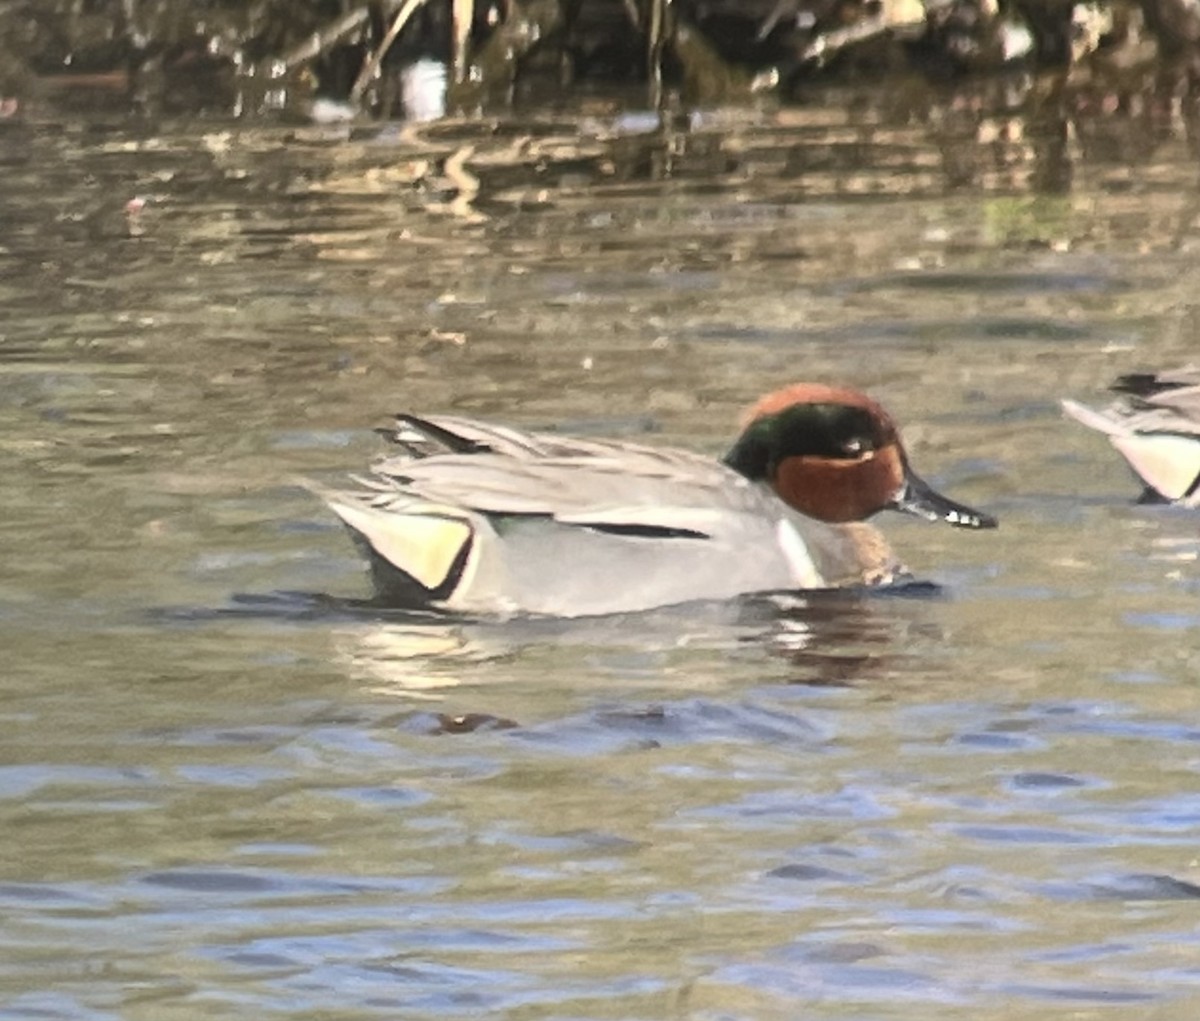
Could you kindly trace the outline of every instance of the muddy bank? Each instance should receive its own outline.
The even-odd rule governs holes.
[[[1036,83],[1018,94],[1018,101],[1071,89],[1099,107],[1114,107],[1148,97],[1191,97],[1200,69],[1200,9],[1187,0],[1017,0],[1003,7],[994,0],[507,0],[491,4],[472,0],[256,0],[112,0],[84,5],[71,0],[11,0],[0,4],[0,117],[17,118],[43,107],[126,108],[152,114],[297,115],[329,120],[357,117],[429,119],[447,113],[497,112],[516,104],[549,105],[599,89],[632,89],[631,102],[702,104],[738,102],[763,94],[805,100],[833,85],[960,87],[998,81],[1009,104],[1012,81]]]

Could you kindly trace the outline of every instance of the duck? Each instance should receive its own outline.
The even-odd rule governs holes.
[[[378,600],[394,606],[456,613],[572,617],[634,612],[697,601],[722,601],[757,593],[887,585],[912,579],[883,536],[865,520],[887,508],[967,529],[994,529],[996,518],[940,495],[911,469],[894,420],[872,397],[849,387],[800,382],[761,397],[744,416],[741,433],[723,458],[626,441],[531,432],[460,416],[400,414],[380,432],[391,446],[350,489],[313,488],[345,526],[366,558]]]
[[[1171,503],[1193,508],[1200,507],[1200,366],[1189,365],[1171,370],[1125,374],[1115,380],[1109,388],[1120,396],[1108,407],[1100,411],[1067,398],[1061,402],[1064,411],[1070,418],[1105,435],[1145,486],[1141,502]]]

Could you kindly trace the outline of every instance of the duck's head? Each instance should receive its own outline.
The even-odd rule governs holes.
[[[979,529],[996,527],[997,519],[940,495],[911,470],[894,422],[878,403],[857,390],[803,382],[766,395],[746,413],[743,432],[725,459],[725,463],[752,481],[766,481],[785,502],[807,516],[831,523],[861,521],[887,507],[956,526]]]

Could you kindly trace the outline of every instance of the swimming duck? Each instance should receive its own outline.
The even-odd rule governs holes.
[[[1147,487],[1142,497],[1143,501],[1175,502],[1188,507],[1200,507],[1200,367],[1189,366],[1167,372],[1130,374],[1119,377],[1109,389],[1123,396],[1102,412],[1070,400],[1062,400],[1062,406],[1067,414],[1084,425],[1104,433]]]
[[[764,396],[746,415],[742,433],[723,459],[615,440],[572,438],[551,433],[527,432],[459,417],[399,414],[390,428],[379,430],[399,451],[376,462],[354,491],[317,490],[366,553],[378,595],[393,604],[470,612],[575,616],[634,611],[696,600],[719,600],[755,592],[881,584],[908,576],[879,532],[862,521],[887,507],[972,530],[995,527],[996,519],[939,495],[910,469],[896,426],[878,402],[853,389],[804,382]]]

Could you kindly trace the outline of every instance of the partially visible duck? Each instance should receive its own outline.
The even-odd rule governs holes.
[[[804,382],[767,395],[749,410],[740,437],[721,461],[695,453],[622,442],[526,432],[460,417],[400,415],[383,433],[399,451],[376,462],[354,491],[319,491],[368,557],[378,595],[395,604],[457,611],[575,616],[632,611],[696,600],[719,600],[755,592],[879,584],[908,576],[879,532],[862,521],[887,507],[972,530],[996,527],[995,518],[941,496],[911,471],[894,422],[877,402],[853,389]]]
[[[1084,425],[1104,433],[1146,485],[1143,500],[1175,502],[1188,507],[1200,507],[1200,367],[1190,366],[1165,372],[1129,374],[1119,377],[1110,389],[1123,396],[1101,412],[1070,400],[1062,400],[1062,406],[1067,414]]]

